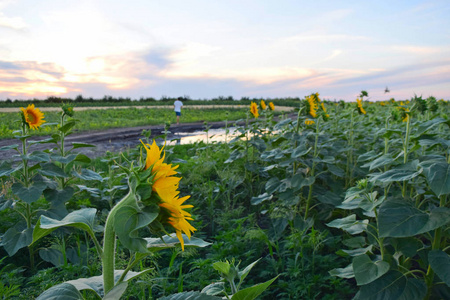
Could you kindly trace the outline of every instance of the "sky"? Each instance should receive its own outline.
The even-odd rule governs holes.
[[[301,97],[318,91],[322,98],[352,101],[363,90],[367,91],[371,100],[408,99],[416,95],[450,100],[450,0],[425,1],[409,0],[372,1],[232,0],[120,0],[0,0],[0,99],[45,99],[50,96],[75,98],[78,94],[84,97],[102,98],[106,95],[114,97],[128,97],[132,99],[188,96],[192,99],[208,99],[225,96],[258,98]]]

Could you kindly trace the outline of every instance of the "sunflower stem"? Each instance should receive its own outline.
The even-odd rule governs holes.
[[[102,260],[103,278],[104,289],[105,295],[113,288],[115,284],[114,280],[115,260],[115,255],[116,237],[114,225],[115,221],[115,215],[119,210],[119,209],[125,205],[129,202],[135,200],[135,195],[131,188],[129,193],[120,200],[111,210],[107,218],[105,225],[104,233],[103,250]]]

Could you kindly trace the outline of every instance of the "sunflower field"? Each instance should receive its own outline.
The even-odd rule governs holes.
[[[234,299],[402,299],[450,299],[450,137],[449,102],[416,96],[407,101],[366,102],[364,90],[355,102],[325,102],[317,92],[297,101],[295,116],[274,116],[274,102],[253,101],[233,136],[225,142],[201,142],[185,145],[168,145],[144,138],[136,141],[136,147],[123,153],[106,153],[103,157],[92,159],[78,150],[92,145],[82,143],[65,143],[65,138],[77,129],[79,116],[65,103],[54,122],[32,104],[20,109],[13,134],[17,142],[0,150],[15,150],[16,155],[0,163],[0,296],[4,299]],[[33,142],[33,136],[48,126],[53,128],[48,138]],[[47,144],[47,151],[32,150],[35,144]]]

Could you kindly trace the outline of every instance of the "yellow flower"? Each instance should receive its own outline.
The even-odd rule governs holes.
[[[267,107],[266,102],[265,104],[264,100],[261,100],[260,105],[262,110],[265,110]]]
[[[181,244],[183,252],[184,250],[184,241],[182,236],[182,232],[184,232],[190,240],[191,233],[197,230],[186,220],[193,220],[190,214],[183,209],[185,209],[194,207],[191,205],[181,205],[191,196],[187,196],[180,198],[175,193],[172,198],[167,200],[158,205],[166,209],[170,212],[171,217],[169,217],[167,222],[176,230],[176,234]]]
[[[251,102],[250,109],[250,111],[255,118],[258,118],[259,117],[258,108],[257,104],[255,102]]]
[[[325,107],[323,102],[320,102],[322,108],[325,113],[327,112],[326,109],[326,107]]]
[[[269,106],[270,110],[273,110],[271,111],[275,110],[275,106],[274,106],[273,102],[269,102]]]
[[[409,108],[398,106],[398,109],[402,111],[401,112],[402,122],[404,122],[408,121],[410,112]]]
[[[35,108],[34,104],[30,104],[25,110],[25,108],[21,108],[23,115],[25,121],[32,130],[39,128],[42,124],[46,122],[44,119],[44,114],[37,108]]]
[[[310,119],[306,119],[305,122],[306,125],[311,125],[315,124],[315,121]]]
[[[358,98],[356,99],[357,103],[357,108],[359,113],[362,114],[366,114],[366,112],[362,106],[362,99],[358,99]]]
[[[152,145],[145,144],[141,141],[147,153],[145,168],[146,169],[152,168],[153,183],[152,184],[152,191],[156,192],[162,202],[158,203],[160,207],[164,208],[169,212],[170,216],[167,220],[167,223],[173,227],[184,251],[184,241],[182,237],[182,232],[184,232],[190,240],[191,233],[196,230],[193,226],[189,224],[187,220],[193,220],[190,214],[182,209],[194,207],[191,205],[181,205],[191,196],[187,196],[180,198],[178,197],[179,191],[177,190],[181,177],[171,176],[178,173],[174,170],[179,167],[164,163],[165,154],[164,147],[159,148],[154,140]]]
[[[317,117],[317,113],[316,113],[318,108],[318,104],[317,104],[315,99],[314,94],[306,97],[307,103],[307,108],[309,115],[310,115],[315,118]]]

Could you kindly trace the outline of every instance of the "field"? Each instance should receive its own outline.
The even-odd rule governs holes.
[[[237,110],[226,108],[214,110],[207,114],[187,109],[182,120],[244,120],[244,125],[238,127],[239,136],[225,143],[199,143],[188,145],[163,146],[144,139],[143,144],[124,153],[107,153],[101,158],[92,159],[78,152],[82,148],[91,146],[84,143],[65,144],[66,137],[74,132],[116,126],[135,126],[145,124],[162,124],[174,117],[171,110],[120,109],[100,111],[75,111],[66,103],[60,112],[44,112],[46,122],[56,125],[41,126],[39,113],[33,110],[34,118],[8,113],[0,114],[2,136],[16,136],[16,143],[1,150],[16,148],[20,162],[0,161],[0,229],[1,235],[0,295],[5,299],[216,299],[390,299],[450,299],[450,139],[449,102],[415,97],[408,101],[371,102],[360,99],[352,103],[322,101],[316,93],[296,101],[297,118],[275,117],[268,103],[257,102]],[[49,146],[46,151],[33,151],[32,135],[52,135],[37,143]]]

